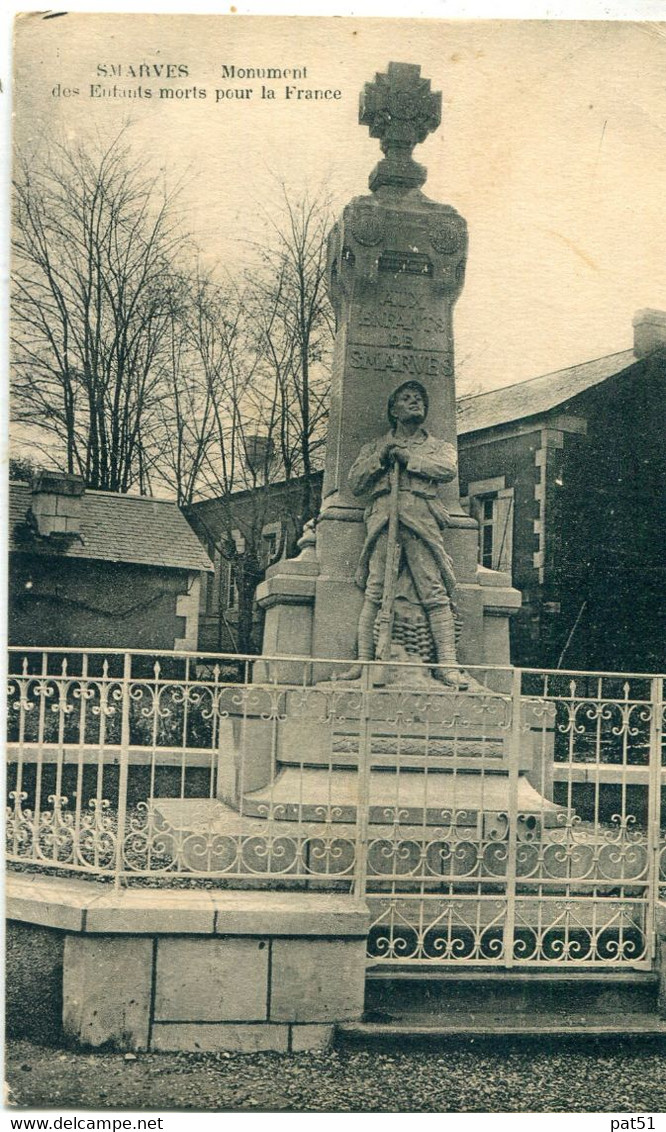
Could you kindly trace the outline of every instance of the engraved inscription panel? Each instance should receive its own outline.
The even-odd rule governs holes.
[[[428,309],[432,304],[425,305],[422,296],[406,290],[388,291],[365,303],[363,307],[355,312],[355,328],[360,332],[357,336],[365,341],[381,342],[388,340],[389,345],[399,344],[385,332],[401,332],[404,346],[425,348],[428,344],[428,339],[435,335],[446,333],[447,325],[441,306],[437,309]],[[367,331],[377,332],[368,338]],[[405,340],[408,334],[411,340],[408,344]],[[418,340],[422,335],[424,340]]]
[[[414,352],[408,347],[409,352],[388,347],[375,347],[367,348],[353,346],[349,353],[349,362],[352,369],[372,370],[380,373],[390,371],[398,378],[404,379],[408,377],[440,377],[445,376],[452,371],[444,355],[440,353]]]

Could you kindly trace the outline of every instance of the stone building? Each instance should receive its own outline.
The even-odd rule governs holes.
[[[214,572],[203,579],[202,589],[199,640],[202,648],[223,652],[238,651],[243,584],[249,585],[253,595],[267,568],[283,556],[297,553],[297,539],[302,529],[301,505],[302,497],[302,479],[296,477],[288,481],[268,483],[253,490],[247,489],[233,493],[227,500],[212,498],[194,504],[184,513],[203,543],[214,565]],[[252,651],[259,651],[261,645],[263,616],[255,603],[253,614]],[[322,472],[315,472],[311,486],[313,506],[318,511],[321,498]]]
[[[40,472],[32,484],[12,481],[9,492],[9,643],[25,646],[173,649],[197,649],[201,577],[213,568],[200,542],[174,502],[86,489],[80,477],[51,472]]]
[[[522,594],[522,607],[511,619],[512,660],[522,665],[636,671],[662,670],[666,665],[666,575],[660,514],[665,513],[666,459],[663,441],[666,422],[666,313],[641,310],[634,320],[634,348],[488,392],[458,399],[458,437],[461,493],[464,505],[479,523],[479,563],[508,575]],[[228,524],[228,508],[213,498],[193,506],[188,516],[214,559],[216,571],[204,583],[199,641],[209,649],[234,650],[238,612],[236,563],[225,558],[218,547]],[[269,519],[263,529],[261,564],[264,569],[280,555],[286,534],[293,530],[298,481],[270,487]],[[240,492],[231,499],[235,535],[242,547],[243,530],[256,512],[250,492]],[[256,644],[261,642],[260,615],[257,610]],[[314,485],[318,496],[322,490],[320,473]]]
[[[622,671],[663,671],[666,664],[666,562],[661,519],[666,501],[666,454],[663,441],[666,419],[666,313],[641,310],[634,319],[635,348],[461,401],[459,407],[461,489],[479,522],[480,562],[509,572],[522,595],[522,606],[512,621],[512,657],[522,665]]]

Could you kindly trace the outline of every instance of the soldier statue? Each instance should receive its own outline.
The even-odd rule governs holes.
[[[349,473],[349,483],[355,495],[372,497],[365,513],[366,535],[356,579],[365,596],[358,627],[358,660],[375,659],[375,622],[386,604],[386,587],[391,576],[390,554],[395,554],[395,582],[408,570],[418,603],[426,614],[438,664],[455,666],[435,671],[442,683],[457,688],[466,688],[470,679],[458,669],[456,656],[455,579],[450,558],[444,546],[443,532],[450,519],[439,494],[439,485],[454,478],[457,468],[457,454],[453,445],[429,435],[424,426],[428,411],[428,393],[420,382],[410,379],[394,390],[388,401],[389,432],[362,448]],[[360,676],[360,664],[344,675],[351,680]],[[395,603],[395,583],[391,599]]]

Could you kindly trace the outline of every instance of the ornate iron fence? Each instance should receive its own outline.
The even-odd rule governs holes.
[[[499,728],[505,730],[506,764],[503,777],[485,759],[472,777],[461,759],[453,759],[443,805],[435,802],[439,783],[429,764],[423,776],[422,820],[409,827],[405,799],[409,786],[404,760],[398,760],[396,775],[405,793],[385,815],[390,825],[377,839],[368,827],[368,875],[364,889],[375,918],[370,933],[370,957],[383,964],[551,965],[607,966],[623,964],[649,968],[653,963],[654,911],[660,877],[664,881],[664,843],[660,833],[660,797],[663,787],[663,678],[515,671]],[[409,716],[393,715],[399,736],[409,728]],[[460,719],[451,719],[453,733],[467,730]]]
[[[652,966],[656,897],[666,866],[660,804],[665,781],[663,678],[658,676],[492,669],[474,670],[468,687],[458,688],[433,680],[422,666],[365,664],[358,679],[335,679],[347,665],[309,659],[100,650],[11,649],[9,664],[7,856],[13,867],[108,878],[116,883],[356,890],[370,905],[369,961],[384,964]]]

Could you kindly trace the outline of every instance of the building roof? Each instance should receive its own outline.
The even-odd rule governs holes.
[[[494,390],[459,398],[458,403],[457,430],[459,436],[545,413],[568,401],[584,391],[623,371],[637,361],[633,350],[627,350],[591,361]]]
[[[86,490],[81,498],[81,542],[77,539],[71,540],[57,552],[64,557],[110,561],[188,570],[212,570],[212,564],[201,543],[175,503],[143,496],[126,495],[110,492]],[[10,550],[26,549],[26,544],[16,537],[15,528],[26,521],[26,514],[32,503],[32,492],[29,484],[15,481],[9,484],[9,530]],[[35,539],[29,546],[39,553],[41,540]],[[44,550],[48,552],[48,543],[44,540]]]

